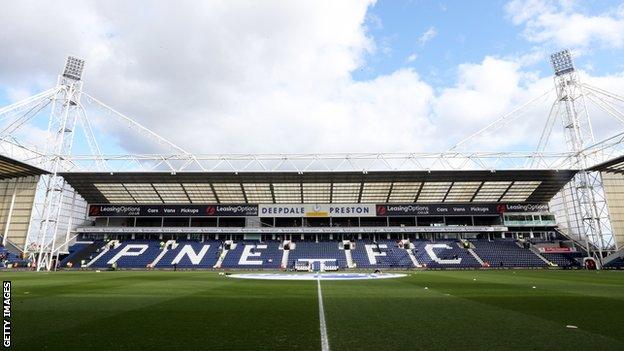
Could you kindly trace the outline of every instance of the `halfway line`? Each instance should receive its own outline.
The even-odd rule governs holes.
[[[319,307],[320,332],[321,334],[321,351],[330,351],[328,340],[324,310],[321,287],[320,280],[321,279],[317,279],[317,287]]]

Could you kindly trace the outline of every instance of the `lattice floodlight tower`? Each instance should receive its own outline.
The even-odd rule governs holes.
[[[594,135],[585,100],[586,96],[573,62],[570,50],[564,50],[551,55],[551,61],[554,72],[554,80],[557,96],[553,111],[560,115],[563,125],[567,149],[574,154],[574,162],[580,171],[573,179],[558,195],[553,201],[559,205],[569,234],[585,242],[588,250],[595,251],[596,256],[602,258],[603,251],[611,251],[613,247],[613,239],[606,199],[605,198],[601,174],[597,172],[585,171],[589,167],[597,163],[597,155],[585,152],[586,149],[595,143]]]
[[[56,240],[59,233],[63,204],[70,191],[65,181],[58,173],[65,169],[65,160],[61,155],[71,155],[74,138],[74,132],[81,108],[80,101],[82,90],[82,75],[85,62],[81,59],[71,56],[67,58],[63,72],[58,78],[56,94],[52,96],[51,109],[47,133],[46,154],[51,156],[45,161],[44,168],[50,171],[49,175],[43,176],[39,183],[38,193],[42,199],[35,204],[35,215],[30,227],[36,232],[30,232],[29,236],[36,235],[36,245],[29,253],[33,259],[36,259],[37,270],[50,269],[56,247]]]

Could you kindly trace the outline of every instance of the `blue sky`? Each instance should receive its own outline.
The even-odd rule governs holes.
[[[86,58],[85,90],[189,151],[205,153],[249,153],[441,151],[518,105],[552,87],[548,54],[564,48],[572,49],[583,79],[624,95],[624,6],[621,1],[597,0],[387,1],[356,0],[334,1],[267,1],[256,7],[245,1],[209,2],[179,1],[173,9],[169,2],[81,1],[65,0],[47,3],[28,1],[9,1],[0,16],[4,29],[0,37],[0,106],[53,86],[67,54]],[[544,100],[503,135],[498,133],[470,146],[473,150],[533,150],[550,103]],[[100,145],[107,153],[164,151],[151,141],[132,133],[128,128],[99,109],[87,105]],[[45,116],[26,132],[33,143],[42,140]],[[607,135],[614,130],[614,122],[597,115],[596,132]],[[80,154],[89,152],[80,137],[76,144]],[[554,134],[555,144],[561,144],[561,135]]]
[[[443,84],[444,77],[453,76],[452,72],[457,65],[466,62],[479,62],[486,55],[503,52],[512,52],[520,48],[520,42],[511,47],[508,37],[518,37],[518,30],[504,19],[503,1],[485,2],[460,1],[454,2],[420,1],[380,1],[373,6],[367,17],[367,27],[379,46],[378,50],[367,59],[367,67],[354,75],[358,79],[369,79],[377,75],[391,72],[401,67],[411,67],[420,73],[422,77],[433,84]],[[426,43],[418,40],[432,27],[435,34]],[[407,62],[414,53],[417,57],[411,62]]]
[[[360,80],[370,79],[382,74],[387,74],[403,67],[409,67],[418,72],[425,81],[437,87],[444,86],[454,81],[457,65],[468,62],[479,63],[485,56],[506,57],[517,57],[542,47],[547,53],[567,48],[553,43],[537,43],[529,41],[523,36],[524,26],[514,24],[504,7],[509,3],[501,0],[482,1],[429,1],[421,0],[387,1],[377,1],[367,14],[366,25],[368,31],[376,42],[377,50],[366,58],[366,65],[354,73],[354,78]],[[621,59],[623,50],[600,47],[590,54],[576,58],[578,67],[591,69],[597,74],[605,74],[622,71],[624,63]],[[573,4],[578,11],[589,16],[610,12],[622,4],[622,1],[604,0],[587,0]],[[539,71],[544,75],[550,74],[547,57],[531,65],[531,69]],[[418,41],[430,28],[434,29],[435,35],[425,43]],[[411,63],[408,58],[415,53],[416,57]]]

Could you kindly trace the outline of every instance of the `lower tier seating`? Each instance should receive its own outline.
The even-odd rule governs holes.
[[[250,240],[234,242],[184,240],[163,242],[155,240],[129,240],[120,242],[116,241],[107,242],[79,243],[70,247],[70,254],[61,263],[61,268],[79,268],[78,258],[88,268],[106,268],[110,267],[127,268],[239,268],[252,269],[256,268],[269,269],[308,267],[312,269],[333,266],[343,269],[348,268],[347,259],[348,253],[340,241],[307,242],[295,242],[284,250],[280,241],[259,242]],[[437,269],[452,268],[479,268],[483,265],[459,240],[439,240],[435,241],[413,240],[408,244],[392,240],[354,240],[351,246],[350,254],[354,268],[410,268],[418,266]],[[529,249],[519,245],[513,240],[500,239],[492,241],[482,240],[470,240],[474,253],[487,265],[494,267],[548,267],[547,263]],[[573,256],[561,254],[544,254],[544,257],[562,267],[578,267],[579,263]],[[68,266],[68,262],[76,263]]]
[[[30,261],[22,259],[20,256],[13,253],[0,244],[0,267],[4,267],[9,265],[12,264],[18,264],[22,266],[24,266]]]
[[[583,255],[579,253],[541,253],[546,259],[560,267],[568,268],[571,267],[582,267],[581,260]]]
[[[328,242],[296,242],[294,250],[290,250],[288,259],[289,263],[288,267],[294,267],[297,262],[302,261],[322,261],[326,264],[336,265],[341,268],[346,268],[347,264],[345,252],[339,248],[339,242],[335,241]]]
[[[624,268],[624,257],[619,257],[605,265],[605,268],[615,268],[620,269]]]
[[[279,247],[280,246],[279,242],[271,242],[263,243],[246,241],[236,243],[236,247],[232,250],[228,251],[221,265],[221,268],[280,268],[283,252]]]
[[[482,266],[469,252],[467,249],[461,246],[459,241],[453,240],[443,240],[434,242],[426,241],[417,241],[413,242],[414,246],[414,254],[419,263],[429,268],[477,268]]]
[[[546,267],[549,265],[530,250],[520,246],[513,240],[502,239],[493,241],[477,240],[471,241],[474,246],[474,252],[485,262],[494,267]]]
[[[378,268],[403,267],[405,268],[414,267],[413,262],[412,262],[406,249],[399,247],[396,241],[386,240],[382,240],[377,242],[367,241],[359,241],[355,243],[355,248],[351,250],[352,258],[357,268]]]

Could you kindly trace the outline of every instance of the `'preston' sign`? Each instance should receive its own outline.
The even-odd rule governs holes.
[[[371,204],[261,204],[259,207],[259,216],[262,217],[372,217],[376,216],[375,205]]]

